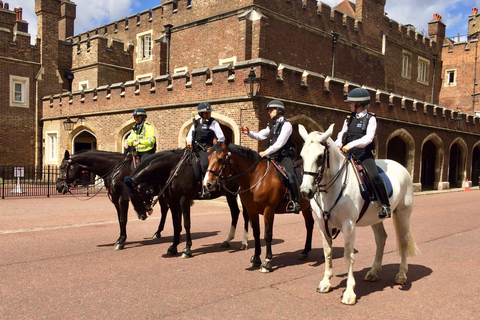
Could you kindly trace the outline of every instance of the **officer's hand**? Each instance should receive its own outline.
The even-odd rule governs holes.
[[[186,145],[187,148],[192,148],[192,142],[188,142]]]
[[[133,144],[133,147],[135,147],[139,145],[139,141],[135,141]]]
[[[266,152],[263,151],[259,153],[261,157],[266,157],[267,156]]]
[[[349,149],[350,151],[350,147],[348,144],[344,146],[343,145],[342,150],[343,152],[348,153]]]
[[[242,126],[241,128],[241,132],[245,134],[248,134],[250,130],[248,129],[250,128],[246,127]]]
[[[130,147],[127,140],[125,140],[124,143],[124,148],[127,149]]]

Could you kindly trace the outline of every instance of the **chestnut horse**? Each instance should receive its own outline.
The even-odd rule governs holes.
[[[272,246],[274,213],[286,213],[286,204],[285,197],[287,189],[275,172],[274,168],[269,159],[260,157],[258,153],[250,149],[227,142],[213,146],[210,152],[208,169],[204,179],[204,187],[208,190],[216,188],[218,184],[223,185],[234,180],[240,187],[238,192],[250,218],[255,240],[255,252],[250,261],[252,267],[260,267],[260,272],[270,272],[272,268]],[[309,202],[301,198],[301,208],[307,231],[307,238],[301,258],[305,258],[311,248],[312,236],[314,221]],[[266,254],[263,264],[260,257],[261,253],[259,215],[264,215],[265,232],[264,237],[266,244]]]
[[[359,182],[355,175],[354,168],[346,155],[342,153],[331,138],[333,127],[333,123],[325,133],[315,132],[308,134],[303,126],[299,125],[299,133],[305,141],[301,154],[304,161],[304,177],[301,187],[301,195],[311,200],[311,204],[323,237],[323,244],[325,260],[325,269],[324,276],[316,291],[324,293],[331,291],[330,280],[333,274],[332,269],[332,232],[334,228],[343,232],[345,244],[344,253],[345,262],[348,268],[347,279],[347,288],[343,293],[341,302],[345,304],[356,304],[356,296],[354,292],[355,284],[353,273],[355,227],[369,226],[373,229],[377,248],[372,268],[365,274],[364,281],[376,281],[378,277],[377,273],[381,270],[383,253],[387,236],[383,225],[383,221],[377,217],[381,209],[377,201],[371,202],[362,198]],[[413,184],[409,173],[402,165],[392,160],[376,160],[377,166],[384,172],[390,181],[393,191],[390,201],[391,207],[393,213],[392,218],[396,232],[401,258],[400,268],[395,280],[396,284],[404,285],[407,279],[406,274],[408,270],[407,256],[415,256],[418,251],[415,243],[410,225],[410,217],[413,205]]]

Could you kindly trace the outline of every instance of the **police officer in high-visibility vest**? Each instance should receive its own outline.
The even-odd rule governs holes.
[[[268,103],[266,109],[272,121],[268,126],[257,133],[250,131],[248,127],[241,127],[242,133],[246,134],[250,137],[257,140],[263,140],[268,138],[268,147],[266,150],[259,153],[262,157],[268,156],[280,162],[285,168],[287,172],[289,187],[292,195],[292,199],[287,205],[287,211],[298,213],[300,210],[300,201],[298,184],[294,168],[293,158],[295,152],[292,146],[292,138],[293,128],[289,120],[284,118],[285,108],[283,102],[277,100],[273,100]]]
[[[146,122],[147,115],[145,110],[141,108],[134,109],[133,115],[135,122],[130,134],[124,142],[124,148],[127,149],[130,147],[135,147],[135,154],[141,161],[142,156],[151,154],[155,153],[156,147],[156,142],[155,133],[153,127],[150,123]]]
[[[385,185],[378,172],[373,153],[375,149],[374,137],[377,129],[377,123],[375,114],[367,111],[371,98],[368,91],[363,88],[354,88],[348,95],[346,102],[350,103],[351,113],[344,122],[342,130],[339,133],[335,142],[337,146],[347,153],[350,152],[356,160],[360,160],[372,179],[377,197],[382,207],[378,217],[382,219],[391,217],[391,212],[389,199]]]
[[[202,169],[202,174],[204,174],[208,167],[208,152],[215,142],[222,143],[225,139],[224,135],[219,123],[215,119],[211,117],[212,109],[211,105],[207,102],[201,102],[197,107],[197,111],[201,119],[193,119],[193,123],[186,137],[186,146],[193,149],[200,157]]]

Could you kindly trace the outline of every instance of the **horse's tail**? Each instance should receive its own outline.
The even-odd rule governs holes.
[[[408,237],[407,256],[412,257],[416,256],[420,254],[420,250],[418,248],[414,239],[413,232],[409,222],[407,223],[402,223],[405,225],[401,226],[399,225],[403,222],[398,221],[398,215],[394,213],[392,216],[395,229],[396,232],[397,246],[400,249],[401,247],[401,239],[400,239],[402,235],[401,228],[408,228],[408,232],[407,237]],[[399,250],[399,254],[401,254],[401,250]]]

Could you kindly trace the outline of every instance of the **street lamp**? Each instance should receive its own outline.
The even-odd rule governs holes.
[[[248,96],[251,97],[255,96],[258,91],[260,86],[260,82],[261,78],[257,78],[254,70],[252,66],[248,76],[248,77],[244,79],[244,83],[246,91]]]
[[[456,116],[454,119],[455,125],[458,131],[459,130],[460,130],[462,126],[462,117],[458,112]]]
[[[83,119],[84,121],[85,117],[81,116],[76,119],[76,121],[74,121],[69,117],[67,115],[67,119],[63,122],[64,130],[69,131],[73,130],[74,127],[76,123],[80,120],[83,125]]]

